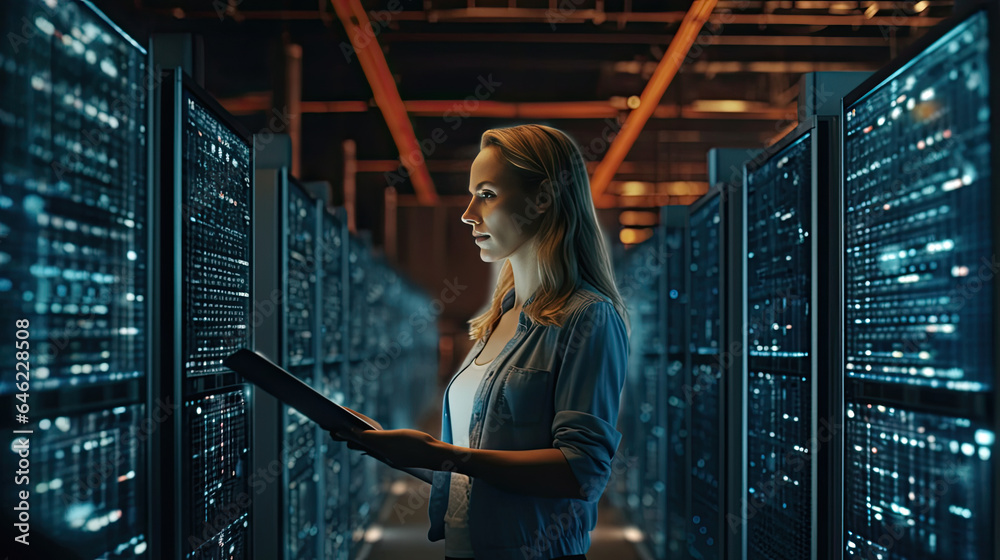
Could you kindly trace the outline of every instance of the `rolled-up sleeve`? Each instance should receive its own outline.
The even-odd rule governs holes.
[[[552,425],[553,446],[563,452],[582,490],[581,498],[590,501],[597,501],[603,493],[610,477],[612,460],[622,436],[616,429],[620,398],[627,371],[628,343],[624,322],[610,302],[600,301],[588,305],[571,326],[556,382],[554,397],[555,414]]]

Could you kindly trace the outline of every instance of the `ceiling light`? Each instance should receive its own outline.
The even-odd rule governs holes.
[[[652,183],[637,181],[626,181],[621,184],[618,194],[622,196],[639,196],[649,194],[653,192],[656,186]]]
[[[629,97],[626,102],[628,107],[633,110],[638,109],[640,105],[640,98],[634,95]]]
[[[734,113],[745,112],[767,108],[766,104],[750,101],[731,99],[702,99],[693,101],[691,108],[696,111],[703,112],[730,112]]]
[[[857,5],[855,2],[832,2],[829,7],[829,10],[831,14],[843,15],[851,13],[855,9]]]
[[[627,245],[640,243],[650,238],[654,233],[652,229],[633,229],[625,228],[620,231],[620,240]]]
[[[870,19],[877,15],[879,8],[878,2],[872,2],[865,11],[864,15],[868,19]]]
[[[613,66],[613,71],[617,73],[639,74],[643,65],[638,61],[616,61]]]
[[[659,213],[651,211],[623,211],[619,216],[619,221],[622,226],[644,226],[649,227],[658,225],[659,221]]]
[[[915,13],[920,13],[927,9],[930,3],[926,0],[923,0],[918,2],[913,6]]]

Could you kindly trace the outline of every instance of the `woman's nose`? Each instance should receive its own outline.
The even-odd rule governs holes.
[[[481,221],[480,217],[472,211],[472,202],[466,210],[462,215],[461,220],[465,223],[469,225],[478,225]]]

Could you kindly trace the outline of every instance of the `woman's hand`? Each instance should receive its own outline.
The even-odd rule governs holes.
[[[360,413],[349,408],[345,406],[346,407],[341,407],[367,422],[368,424],[377,428],[381,430],[382,428],[381,424],[367,416]]]
[[[420,431],[408,429],[397,430],[368,430],[357,432],[347,437],[340,433],[330,432],[332,438],[339,441],[348,441],[348,448],[368,451],[373,455],[377,455],[387,460],[393,466],[398,468],[411,467],[440,470],[441,454],[437,446],[441,442],[428,434]]]

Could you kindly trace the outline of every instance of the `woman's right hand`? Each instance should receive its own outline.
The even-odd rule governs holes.
[[[339,442],[346,442],[348,448],[355,450],[365,451],[366,450],[356,444],[356,437],[348,438],[344,437],[344,435],[337,431],[331,430],[327,432],[330,436],[332,440]]]
[[[361,450],[361,448],[352,443],[357,438],[347,438],[342,434],[340,432],[331,430],[327,432],[334,441],[347,442],[349,448]],[[381,425],[369,417],[347,407],[341,407],[362,419],[369,424],[381,430]]]
[[[330,436],[334,441],[343,442],[349,442],[352,440],[345,439],[339,432],[335,431],[327,431]]]
[[[362,414],[347,407],[341,407],[362,419],[370,425],[378,429],[382,429],[381,425],[376,421]]]

